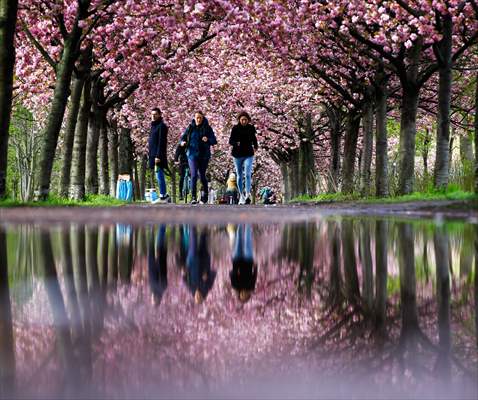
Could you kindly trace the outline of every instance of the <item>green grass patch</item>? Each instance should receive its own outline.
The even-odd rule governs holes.
[[[103,195],[87,195],[83,201],[78,201],[59,197],[52,195],[46,201],[35,201],[23,202],[8,198],[0,200],[0,207],[25,207],[30,206],[38,207],[36,206],[49,207],[76,207],[80,206],[97,207],[108,207],[125,205],[127,202],[111,197]]]
[[[399,203],[423,201],[457,200],[466,201],[478,201],[478,196],[473,192],[467,192],[452,186],[450,186],[446,191],[432,190],[425,192],[416,192],[407,195],[382,198],[374,197],[361,197],[358,193],[346,194],[340,193],[326,194],[322,194],[313,197],[309,196],[303,196],[297,197],[291,200],[291,203],[304,202],[318,203],[337,202],[348,202],[352,201],[357,203],[368,204],[378,204]]]

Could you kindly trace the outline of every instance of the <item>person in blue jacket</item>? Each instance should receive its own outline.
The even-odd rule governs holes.
[[[149,168],[155,170],[160,192],[160,196],[159,201],[169,201],[169,196],[167,193],[165,177],[165,171],[168,167],[167,160],[167,144],[168,128],[166,124],[164,123],[161,112],[159,108],[154,108],[151,113],[151,120],[152,118],[149,140]]]
[[[201,181],[203,189],[201,192],[200,204],[206,204],[208,195],[208,183],[206,173],[209,161],[211,157],[211,151],[210,147],[218,143],[213,130],[203,112],[196,111],[193,119],[182,135],[180,139],[179,145],[185,147],[188,160],[191,177],[191,184],[192,204],[197,204],[197,184],[198,176]]]

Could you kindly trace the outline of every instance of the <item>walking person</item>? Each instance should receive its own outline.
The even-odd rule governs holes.
[[[165,171],[168,167],[167,162],[167,142],[168,128],[166,124],[164,123],[161,112],[159,108],[154,108],[151,113],[151,129],[148,143],[149,145],[149,165],[150,169],[154,169],[160,192],[159,202],[165,202],[169,201],[169,195],[167,192],[165,177]]]
[[[229,143],[232,147],[232,154],[234,161],[236,172],[238,186],[240,194],[239,204],[251,204],[251,179],[254,157],[254,151],[258,149],[258,145],[255,128],[251,123],[251,118],[247,112],[241,112],[238,117],[238,123],[232,129],[229,141]]]
[[[186,178],[186,174],[188,173],[188,159],[185,146],[178,145],[176,149],[174,159],[175,163],[179,168],[179,201],[183,201],[186,195],[185,190],[184,182]]]
[[[213,131],[207,119],[201,111],[196,111],[193,119],[180,138],[180,146],[185,147],[188,160],[191,177],[191,191],[192,199],[191,204],[197,204],[197,184],[198,176],[201,181],[202,187],[200,202],[202,204],[206,204],[208,199],[208,181],[206,175],[208,165],[211,155],[210,147],[218,143]]]

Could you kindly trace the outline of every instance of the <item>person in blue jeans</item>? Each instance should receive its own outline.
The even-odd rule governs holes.
[[[236,171],[238,186],[240,194],[239,204],[251,204],[251,180],[254,157],[254,151],[258,149],[258,145],[255,128],[251,123],[251,118],[247,112],[241,112],[238,117],[238,123],[232,129],[229,141],[229,143],[232,147],[232,154],[234,161]],[[244,175],[245,177],[245,188],[244,185]]]
[[[148,142],[149,146],[149,165],[150,169],[154,169],[158,183],[160,194],[159,201],[164,202],[169,200],[169,196],[167,193],[164,171],[168,168],[167,159],[167,144],[168,128],[166,124],[164,123],[161,112],[159,108],[154,108],[151,113],[151,120],[152,118],[149,140]]]
[[[167,276],[167,259],[166,226],[162,224],[159,225],[155,242],[154,228],[152,228],[148,246],[148,270],[149,280],[152,296],[151,298],[154,305],[159,305],[168,285]]]
[[[200,203],[206,205],[208,197],[208,181],[206,175],[207,168],[211,157],[211,146],[217,144],[217,140],[213,131],[207,119],[201,111],[196,111],[193,119],[182,135],[180,139],[179,145],[185,147],[188,160],[191,177],[191,186],[192,204],[197,204],[197,184],[198,176],[201,181],[202,187]]]
[[[250,224],[239,224],[235,233],[232,262],[232,269],[230,272],[231,285],[237,292],[239,301],[245,303],[249,300],[253,291],[254,291],[257,278],[257,268],[254,262],[252,236],[252,228]]]

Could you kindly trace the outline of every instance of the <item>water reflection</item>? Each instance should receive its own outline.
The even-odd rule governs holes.
[[[137,226],[116,224],[99,226],[85,225],[60,226],[49,229],[32,226],[0,226],[0,396],[111,397],[181,397],[194,395],[251,396],[258,392],[283,397],[289,390],[298,397],[333,397],[347,395],[382,397],[444,397],[477,397],[477,348],[478,239],[476,227],[459,223],[435,226],[432,222],[337,218],[317,222],[261,226],[245,224],[223,226],[167,225]],[[344,373],[350,385],[339,392],[335,384],[343,381]]]

